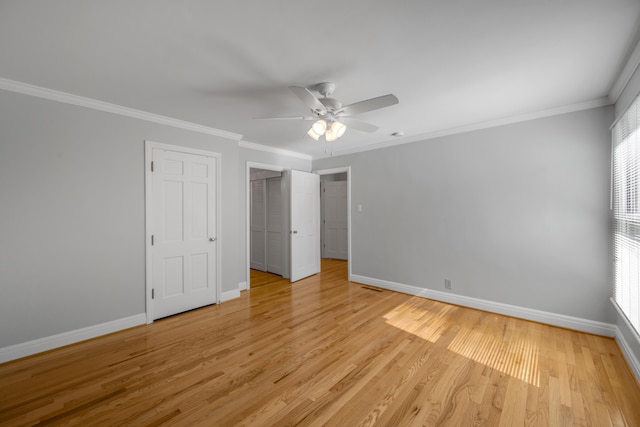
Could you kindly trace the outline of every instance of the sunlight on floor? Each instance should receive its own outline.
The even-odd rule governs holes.
[[[540,376],[538,365],[539,350],[536,344],[524,339],[504,340],[463,327],[448,346],[449,350],[489,367],[500,371],[508,375],[535,386],[540,387]]]
[[[496,336],[492,334],[467,328],[461,328],[446,349],[537,387],[540,387],[540,374],[538,366],[539,348],[535,343],[521,338],[511,339]],[[426,310],[409,301],[398,306],[384,316],[387,324],[403,330],[430,342],[435,343],[451,325],[450,312],[457,307],[443,304],[436,310]]]
[[[411,301],[400,305],[384,316],[388,324],[398,328],[431,342],[435,343],[449,326],[449,312],[453,310],[455,306],[444,305],[437,311],[429,311],[411,304]]]

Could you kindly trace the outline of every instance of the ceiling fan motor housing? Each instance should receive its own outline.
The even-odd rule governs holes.
[[[321,82],[319,83],[318,83],[308,87],[309,90],[315,91],[319,93],[325,97],[329,97],[333,92],[334,91],[336,86],[335,83],[331,82]]]
[[[319,98],[318,100],[324,105],[327,110],[331,112],[335,112],[339,110],[342,106],[342,103],[336,99],[332,98],[324,97],[326,98]]]

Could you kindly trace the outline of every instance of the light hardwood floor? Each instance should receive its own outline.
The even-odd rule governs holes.
[[[538,324],[347,282],[345,261],[323,260],[323,273],[293,284],[266,274],[252,274],[253,288],[236,299],[39,355],[0,365],[0,425],[69,425],[196,426],[273,425],[388,426],[437,425],[460,426],[640,426],[640,390],[616,343],[611,339]]]

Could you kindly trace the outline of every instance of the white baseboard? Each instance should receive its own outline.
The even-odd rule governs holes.
[[[618,332],[615,338],[619,345],[636,378],[640,383],[640,362],[632,350],[631,347],[618,327],[616,325],[617,332]]]
[[[58,334],[2,348],[0,348],[0,363],[2,363],[71,344],[126,329],[136,326],[146,324],[146,314],[142,313],[137,315],[71,331]]]
[[[221,298],[221,302],[223,302],[231,300],[240,297],[240,289],[234,289],[236,290],[227,291],[222,293]]]
[[[640,362],[638,359],[638,355],[634,352],[634,348],[639,350],[640,346],[640,336],[630,322],[625,314],[620,308],[613,298],[610,299],[617,313],[618,319],[618,323],[616,326],[617,333],[615,337],[637,380],[640,382]],[[630,343],[626,337],[628,336],[636,342]],[[620,327],[627,329],[628,333],[624,334]],[[619,324],[621,320],[622,326]]]
[[[352,275],[352,281],[409,294],[458,305],[543,323],[570,329],[611,337],[617,336],[617,325],[585,319],[505,304],[491,301],[423,288],[357,275]]]
[[[242,291],[247,290],[247,282],[245,281],[238,283],[238,287],[239,291]]]
[[[147,317],[145,312],[137,315],[71,331],[66,332],[22,343],[0,348],[0,363],[6,362],[82,341],[137,326],[147,324]],[[222,293],[221,303],[222,302],[240,297],[240,289]]]

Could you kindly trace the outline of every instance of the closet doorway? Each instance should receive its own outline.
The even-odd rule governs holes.
[[[282,275],[284,270],[283,257],[285,234],[283,224],[282,173],[283,172],[251,168],[250,173],[250,243],[250,269]]]

